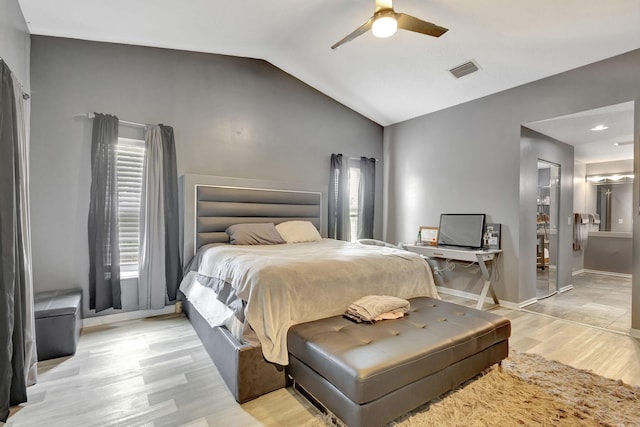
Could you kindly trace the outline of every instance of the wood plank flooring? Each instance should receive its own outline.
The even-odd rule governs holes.
[[[188,321],[183,315],[168,315],[149,319],[129,321],[83,330],[76,355],[39,363],[39,383],[29,388],[29,402],[13,411],[5,427],[53,426],[187,426],[194,427],[217,426],[298,426],[315,416],[318,411],[290,388],[279,390],[242,405],[235,402]],[[511,347],[524,352],[538,353],[548,358],[640,386],[640,342],[634,338],[528,312],[495,307],[492,311],[512,320]],[[476,302],[443,295],[443,299],[470,305]]]

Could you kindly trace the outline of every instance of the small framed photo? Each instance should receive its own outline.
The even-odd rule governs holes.
[[[437,242],[438,232],[438,227],[430,226],[421,226],[419,229],[418,242],[416,243],[420,244],[432,246],[436,246]]]
[[[497,223],[486,223],[485,226],[484,241],[484,245],[483,245],[485,249],[501,249],[501,224]]]

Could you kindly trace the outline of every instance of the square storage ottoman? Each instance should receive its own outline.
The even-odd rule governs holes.
[[[350,427],[368,427],[381,426],[457,386],[508,355],[508,341],[511,331],[510,320],[494,314],[426,297],[410,299],[411,309],[407,316],[394,320],[385,320],[374,324],[356,323],[339,316],[295,325],[288,330],[289,364],[286,371],[301,388]]]
[[[75,354],[81,328],[80,310],[82,297],[82,290],[59,290],[43,292],[35,294],[34,303],[36,340],[38,360],[41,361]]]

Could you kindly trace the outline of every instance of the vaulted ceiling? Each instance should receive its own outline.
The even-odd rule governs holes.
[[[369,32],[333,51],[330,46],[362,24],[374,13],[374,0],[240,0],[230,1],[200,0],[179,1],[171,0],[19,0],[30,32],[34,34],[205,52],[263,59],[383,126],[396,123],[632,50],[640,47],[640,1],[636,0],[396,0],[393,5],[396,11],[407,13],[448,28],[448,32],[437,38],[400,30],[391,38],[377,39]],[[457,80],[447,70],[471,60],[477,63],[480,70]]]

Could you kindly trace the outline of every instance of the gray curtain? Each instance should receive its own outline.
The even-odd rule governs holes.
[[[140,218],[139,295],[139,309],[159,309],[164,307],[167,299],[165,269],[165,226],[163,178],[163,144],[160,126],[147,126],[145,138],[145,154],[143,172]]]
[[[176,155],[173,128],[161,125],[147,127],[146,148],[143,182],[143,194],[141,207],[141,244],[140,248],[139,305],[140,309],[150,308],[155,309],[162,308],[168,301],[175,301],[178,287],[182,277],[182,265],[179,250],[178,195]]]
[[[172,127],[160,124],[162,139],[163,157],[162,155],[163,165],[164,215],[165,235],[165,270],[167,294],[169,301],[175,301],[179,284],[182,278],[182,263],[180,253],[179,230],[179,218],[177,165],[174,132]]]
[[[14,92],[14,84],[10,69],[0,59],[0,422],[4,422],[8,418],[10,407],[27,401],[25,367],[26,293],[25,289],[26,267],[24,256],[24,236],[22,236],[20,223],[22,215],[20,185],[25,172],[20,170],[18,125],[16,115],[16,102]]]
[[[376,160],[372,158],[361,157],[360,162],[360,177],[358,197],[359,197],[358,208],[358,239],[368,239],[373,238],[374,220],[375,192],[375,168]]]
[[[328,237],[341,240],[350,241],[349,199],[349,174],[348,159],[344,158],[342,154],[332,154],[330,165],[330,181],[328,207],[329,211],[328,216]]]
[[[91,156],[91,187],[88,226],[89,258],[90,263],[89,284],[90,308],[98,312],[111,307],[121,309],[120,265],[117,182],[116,169],[116,156],[119,122],[116,116],[95,113],[93,122]]]
[[[18,146],[17,148],[19,173],[19,206],[20,210],[19,227],[19,233],[22,243],[22,258],[24,266],[25,314],[25,375],[28,386],[36,383],[37,375],[37,353],[35,333],[34,301],[32,271],[31,229],[30,224],[29,163],[29,140],[27,136],[24,109],[23,91],[15,75],[11,74],[14,85],[15,114]]]

